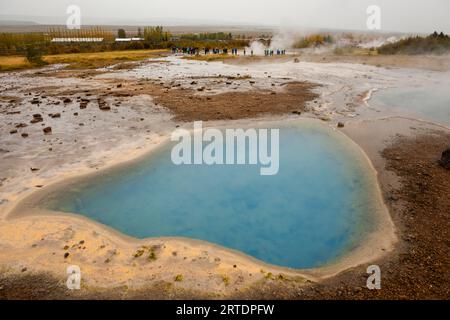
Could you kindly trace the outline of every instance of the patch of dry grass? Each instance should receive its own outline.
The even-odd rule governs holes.
[[[0,71],[11,71],[16,70],[27,69],[32,67],[32,65],[25,57],[17,56],[0,56]]]
[[[126,51],[114,51],[90,53],[77,53],[69,54],[47,55],[43,57],[44,61],[50,64],[68,64],[67,69],[94,69],[108,66],[124,62],[137,61],[160,56],[167,52],[167,50],[128,50]],[[26,69],[37,67],[29,62],[25,57],[17,56],[0,56],[0,71],[8,71]]]
[[[124,62],[144,60],[144,59],[156,57],[168,51],[166,50],[130,50],[126,51],[115,51],[91,53],[87,53],[65,54],[45,56],[43,60],[51,64],[69,64],[67,68],[72,69],[91,69],[100,68],[119,63]]]

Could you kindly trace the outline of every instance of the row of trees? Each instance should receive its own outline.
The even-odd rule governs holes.
[[[142,38],[144,41],[126,42],[115,42],[116,35],[111,31],[98,27],[79,29],[81,30],[70,30],[63,28],[51,28],[47,33],[28,33],[24,34],[8,33],[0,33],[0,55],[28,55],[33,56],[37,52],[44,54],[77,53],[82,52],[97,52],[115,50],[142,49],[161,49],[175,47],[207,47],[211,48],[240,47],[247,46],[250,41],[243,39],[235,39],[231,33],[218,32],[214,33],[186,34],[174,37],[160,25],[155,27],[147,27],[138,29],[137,37]],[[51,40],[55,38],[100,38],[105,39],[101,42],[54,43]],[[126,38],[128,33],[123,29],[119,29],[117,33],[117,38]]]
[[[450,52],[450,37],[442,32],[441,33],[436,32],[426,37],[417,36],[404,39],[397,42],[384,45],[378,48],[378,52],[382,54],[412,54],[410,55],[419,54],[445,54]]]
[[[315,47],[328,44],[332,44],[334,41],[333,37],[331,35],[327,35],[316,34],[304,37],[296,42],[295,41],[294,48],[300,49],[304,48]]]
[[[230,33],[218,32],[216,33],[209,33],[189,34],[185,34],[181,35],[181,39],[198,41],[213,40],[232,40],[234,36]]]

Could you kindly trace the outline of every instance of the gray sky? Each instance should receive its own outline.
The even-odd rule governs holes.
[[[98,19],[98,23],[124,21],[135,21],[139,23],[153,20],[162,21],[189,20],[193,22],[214,23],[220,24],[225,22],[236,23],[273,25],[278,26],[299,26],[317,28],[357,29],[364,30],[366,26],[366,9],[370,4],[380,5],[382,12],[382,31],[427,32],[438,30],[450,33],[450,0],[223,0],[217,1],[209,0],[61,0],[0,0],[0,16],[10,15],[50,17],[38,19],[40,23],[47,22],[55,23],[55,19],[60,23],[65,23],[67,6],[71,4],[79,5],[86,23],[92,22],[92,18]]]

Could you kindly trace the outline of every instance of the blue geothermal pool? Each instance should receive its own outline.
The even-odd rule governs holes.
[[[275,176],[260,176],[260,167],[248,165],[174,165],[171,160],[171,149],[174,143],[168,143],[142,160],[71,184],[46,197],[42,205],[47,209],[63,212],[80,214],[135,238],[164,237],[183,237],[202,240],[236,250],[270,264],[298,269],[317,267],[333,261],[357,246],[369,229],[372,213],[376,206],[373,195],[374,185],[373,173],[361,152],[349,144],[348,140],[326,126],[306,123],[280,129],[280,145],[279,172]]]

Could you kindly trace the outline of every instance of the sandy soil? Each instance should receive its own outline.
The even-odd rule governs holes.
[[[79,217],[29,215],[7,220],[5,215],[26,195],[64,177],[68,178],[98,170],[144,154],[156,146],[175,126],[192,119],[229,119],[254,117],[258,115],[289,113],[291,117],[314,117],[324,120],[334,127],[338,121],[345,121],[344,132],[364,149],[379,174],[380,186],[402,239],[395,252],[379,262],[383,266],[390,266],[394,286],[406,283],[405,273],[413,265],[426,266],[423,255],[399,265],[398,257],[401,252],[414,253],[417,247],[405,247],[404,234],[408,234],[407,225],[401,214],[402,209],[415,204],[416,195],[406,194],[401,206],[392,203],[390,196],[393,190],[408,190],[408,179],[413,173],[391,165],[389,151],[380,154],[400,133],[412,140],[418,131],[425,134],[436,127],[420,122],[401,119],[369,120],[377,112],[363,107],[362,100],[370,90],[389,86],[399,81],[423,81],[430,75],[407,70],[396,71],[362,65],[299,63],[259,63],[249,66],[185,61],[170,58],[133,69],[116,69],[100,70],[95,74],[73,77],[56,69],[2,75],[0,85],[2,124],[1,149],[0,250],[0,298],[202,298],[319,298],[352,297],[369,298],[386,297],[393,298],[414,297],[400,293],[391,296],[366,292],[363,270],[368,261],[344,274],[311,286],[318,280],[314,273],[300,275],[268,266],[233,252],[193,242],[173,239],[140,241],[116,236],[113,232]],[[86,272],[88,277],[81,292],[68,292],[65,288],[65,269],[69,264],[81,262],[89,266]],[[422,294],[418,297],[448,297],[448,287],[437,285],[438,271],[432,272],[437,278],[434,290],[426,290],[424,282],[428,275],[422,268],[418,277]],[[228,100],[236,95],[247,108],[220,110],[229,105]],[[426,226],[436,232],[427,234],[445,239],[438,229],[444,220],[433,222]],[[429,164],[445,141],[441,145],[428,140],[433,156],[428,158]],[[408,144],[404,142],[390,147],[403,158],[410,160],[400,147]],[[423,241],[421,249],[424,255],[432,249]],[[429,185],[431,190],[441,190],[434,180]],[[41,131],[48,125],[53,129],[50,135]],[[217,107],[210,111],[203,111],[211,103]],[[183,274],[183,281],[174,281],[177,274]],[[444,241],[438,250],[444,250],[448,243]],[[448,278],[447,266],[441,276]],[[263,108],[257,104],[258,100],[265,103]],[[446,262],[436,259],[441,267]]]

